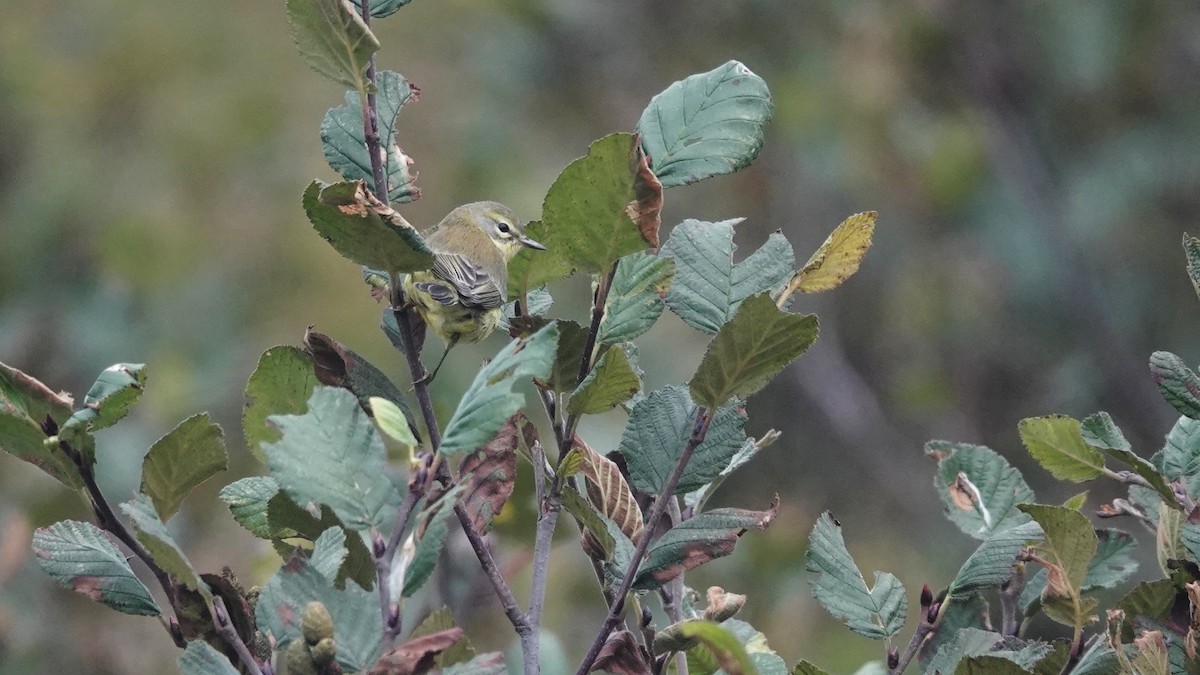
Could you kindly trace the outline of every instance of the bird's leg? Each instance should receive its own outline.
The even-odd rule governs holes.
[[[459,338],[455,337],[448,342],[442,355],[432,372],[428,371],[418,381],[414,382],[414,386],[417,384],[429,384],[436,376],[451,349],[457,344]]]

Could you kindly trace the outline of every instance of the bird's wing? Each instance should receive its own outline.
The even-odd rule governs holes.
[[[434,275],[451,286],[431,282],[425,289],[435,300],[444,305],[457,303],[469,308],[490,309],[501,307],[505,301],[505,294],[492,276],[462,255],[450,253],[438,253],[433,268]]]

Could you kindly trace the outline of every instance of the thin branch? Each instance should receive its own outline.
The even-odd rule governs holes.
[[[678,576],[659,589],[664,611],[671,625],[683,621],[682,598],[685,588],[684,577],[682,571]],[[670,498],[668,502],[667,513],[672,529],[682,522],[682,515],[677,498]],[[676,675],[689,675],[686,653],[680,652],[675,655]]]
[[[578,670],[576,675],[586,675],[603,647],[608,637],[619,621],[623,612],[625,599],[631,587],[642,560],[649,546],[651,537],[648,531],[639,541],[614,597],[607,617],[597,634]],[[658,497],[654,502],[645,522],[653,524],[659,522],[669,502],[674,499],[674,490],[695,450],[703,441],[707,433],[712,417],[710,411],[702,405],[698,410],[691,435],[676,465],[664,484]]]
[[[173,611],[178,612],[177,599],[172,579],[154,560],[150,553],[146,550],[115,513],[100,489],[92,467],[83,457],[81,453],[64,441],[59,441],[59,447],[75,465],[82,480],[99,527],[113,535],[134,553],[148,568],[158,581],[164,592]],[[186,642],[181,635],[168,627],[168,631],[177,647],[186,648]]]
[[[363,116],[364,139],[371,165],[375,196],[386,206],[389,202],[389,191],[385,175],[378,131],[378,119],[376,95],[374,92],[376,79],[375,57],[373,53],[369,58],[365,75],[370,85],[368,92],[360,92],[360,99],[365,94],[365,105],[360,105]],[[360,0],[360,11],[364,24],[369,28],[371,17],[369,0]]]
[[[216,631],[236,652],[240,661],[251,675],[263,675],[263,671],[259,662],[251,653],[233,625],[223,599],[215,594],[212,599],[211,613],[213,618],[213,626]]]
[[[483,537],[474,527],[471,517],[461,503],[455,503],[454,511],[471,546],[475,552],[487,577],[491,582],[495,592],[500,600],[505,613],[521,638],[524,651],[527,638],[532,632],[526,617],[521,611],[515,598],[503,577]]]
[[[950,600],[933,602],[927,586],[922,590],[921,609],[921,615],[919,619],[919,624],[905,650],[899,657],[894,665],[888,671],[888,675],[901,675],[928,639],[933,635]]]
[[[1002,612],[1001,634],[1011,636],[1017,636],[1020,626],[1018,618],[1019,608],[1019,598],[1026,585],[1025,568],[1024,563],[1018,563],[1014,568],[1013,575],[1000,587],[1000,596]]]

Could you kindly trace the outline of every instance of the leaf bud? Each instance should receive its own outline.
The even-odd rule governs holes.
[[[894,646],[887,649],[887,667],[890,671],[896,669],[899,665],[900,658],[899,649]]]
[[[928,584],[924,584],[921,591],[920,598],[920,608],[927,609],[933,602],[933,594],[931,589]]]
[[[301,627],[305,642],[309,645],[315,645],[323,639],[333,637],[334,629],[332,618],[325,606],[320,601],[312,601],[306,605],[303,613]]]

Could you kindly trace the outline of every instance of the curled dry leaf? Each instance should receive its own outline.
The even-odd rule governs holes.
[[[583,440],[576,436],[574,440],[574,449],[578,449],[582,455],[579,472],[586,480],[588,498],[599,512],[614,522],[623,533],[636,545],[643,534],[643,515],[621,471],[615,463],[591,449]],[[603,560],[605,556],[601,548],[590,533],[585,532],[582,543],[586,553],[594,559]]]
[[[641,143],[641,137],[639,133],[634,136],[631,154],[631,167],[634,177],[633,186],[635,197],[626,207],[626,213],[637,226],[644,239],[652,249],[657,249],[660,243],[659,234],[661,223],[661,212],[663,204],[663,186],[650,168],[648,160]]]
[[[465,458],[459,466],[459,479],[466,482],[467,488],[461,499],[478,532],[485,533],[491,529],[493,519],[502,509],[514,490],[516,471],[516,450],[521,440],[521,427],[528,422],[523,413],[518,412],[507,420],[494,439]]]
[[[437,656],[457,643],[463,636],[463,628],[453,627],[448,629],[413,639],[382,656],[371,668],[370,675],[419,675],[431,672],[435,668]]]
[[[598,655],[590,671],[604,670],[615,675],[650,675],[649,656],[644,646],[638,643],[630,631],[624,630],[611,634]]]
[[[717,586],[707,588],[707,606],[704,612],[704,619],[718,623],[722,622],[737,614],[746,602],[747,596],[728,592]]]

